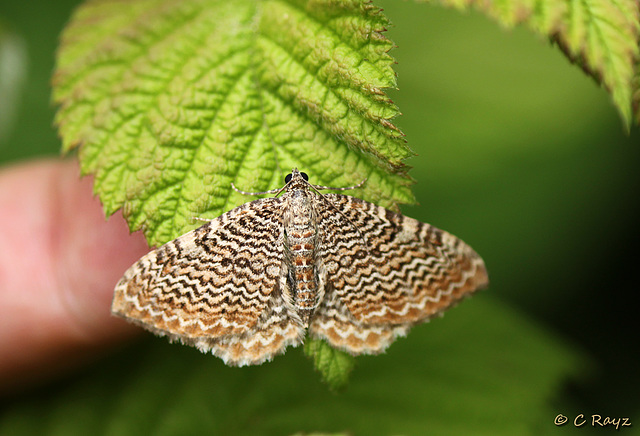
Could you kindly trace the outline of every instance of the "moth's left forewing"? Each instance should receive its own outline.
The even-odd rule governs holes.
[[[470,293],[487,286],[488,280],[483,260],[470,247],[458,238],[432,226],[353,197],[327,193],[324,198],[332,205],[325,208],[322,224],[334,238],[323,253],[331,284],[356,321],[365,324],[411,324],[424,321],[448,308]]]
[[[416,260],[409,264],[408,271],[412,271],[408,276],[408,284],[410,291],[407,307],[408,311],[415,314],[410,317],[413,323],[428,319],[432,316],[441,313],[472,293],[488,286],[488,277],[484,261],[470,246],[456,236],[430,225],[398,214],[402,221],[403,233],[407,235],[408,240],[397,244],[412,247],[412,252]],[[410,240],[408,235],[415,235],[415,240]]]

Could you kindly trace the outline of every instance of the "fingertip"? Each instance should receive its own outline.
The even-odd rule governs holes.
[[[0,173],[0,236],[4,246],[0,253],[0,385],[13,384],[64,368],[138,331],[122,320],[111,316],[110,309],[114,286],[127,267],[149,250],[140,232],[130,234],[122,215],[118,212],[106,221],[99,201],[92,193],[91,177],[80,178],[76,161],[51,159],[4,168]]]
[[[149,249],[141,232],[130,233],[120,210],[106,220],[99,199],[92,194],[92,177],[79,178],[76,162],[70,162],[60,166],[56,195],[60,196],[59,204],[65,204],[55,212],[58,216],[51,221],[57,221],[56,228],[51,231],[54,236],[53,252],[61,254],[57,257],[59,291],[70,316],[69,320],[78,324],[79,341],[83,335],[88,342],[109,341],[132,331],[132,326],[120,319],[112,316],[110,310],[114,286],[127,268],[148,251]]]

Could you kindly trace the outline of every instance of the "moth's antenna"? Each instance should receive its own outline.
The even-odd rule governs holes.
[[[340,191],[349,190],[353,190],[359,188],[365,184],[368,178],[364,178],[361,182],[355,185],[348,187],[340,187],[342,188],[335,187],[331,187],[318,185],[314,185],[308,184],[315,190],[319,193],[318,190],[336,190]]]
[[[232,189],[239,193],[243,195],[254,196],[256,196],[266,194],[274,194],[278,195],[288,186],[290,182],[286,184],[281,188],[266,191],[258,192],[249,192],[241,190],[236,187],[232,181],[231,184]]]

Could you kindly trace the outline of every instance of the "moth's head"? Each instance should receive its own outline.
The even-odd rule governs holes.
[[[293,168],[291,173],[286,176],[285,179],[285,184],[288,184],[293,181],[294,183],[299,180],[302,179],[307,183],[309,179],[307,174],[303,172],[300,172],[297,168]]]

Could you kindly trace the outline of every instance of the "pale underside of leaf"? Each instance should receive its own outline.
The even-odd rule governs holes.
[[[340,187],[353,185],[367,178],[364,189],[351,193],[389,207],[413,201],[403,160],[411,155],[400,132],[391,121],[399,112],[382,90],[397,86],[388,51],[393,44],[381,34],[388,22],[376,7],[357,1],[283,1],[146,0],[126,1],[90,1],[79,8],[63,34],[54,81],[54,100],[61,106],[56,118],[66,151],[78,146],[83,173],[95,175],[94,189],[101,199],[108,215],[122,207],[132,230],[143,228],[150,245],[159,245],[201,224],[192,217],[211,218],[252,199],[231,190],[231,183],[247,191],[261,191],[282,186],[284,176],[295,166],[308,173],[314,183]]]
[[[439,0],[439,3],[461,9],[472,7],[486,14],[506,27],[510,27],[522,23],[527,25],[535,32],[550,39],[559,46],[569,59],[582,67],[584,71],[592,76],[610,92],[614,103],[627,127],[634,117],[640,124],[640,114],[638,110],[639,92],[638,65],[637,61],[640,53],[638,45],[640,26],[640,3],[635,0]]]

